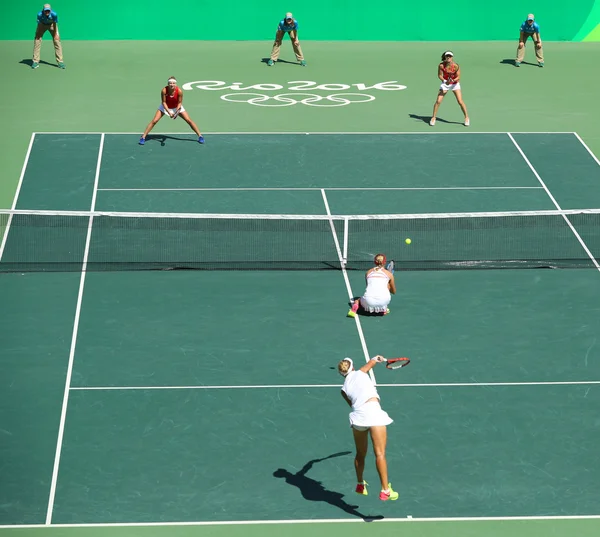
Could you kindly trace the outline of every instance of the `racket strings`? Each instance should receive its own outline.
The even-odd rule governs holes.
[[[386,368],[391,369],[398,369],[404,367],[410,363],[410,360],[407,358],[398,358],[396,359],[391,359],[387,360],[386,367]]]

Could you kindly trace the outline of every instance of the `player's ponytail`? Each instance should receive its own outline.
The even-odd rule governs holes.
[[[383,254],[376,254],[374,258],[374,264],[379,267],[381,267],[385,266],[386,260],[386,256]]]

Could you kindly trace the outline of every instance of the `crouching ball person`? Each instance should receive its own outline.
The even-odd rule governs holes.
[[[381,408],[379,395],[368,373],[377,364],[384,359],[378,355],[373,358],[359,369],[355,371],[352,359],[346,357],[338,363],[338,371],[345,379],[341,392],[343,398],[352,409],[349,418],[356,448],[356,454],[354,462],[357,480],[356,493],[367,496],[367,483],[364,479],[365,460],[368,449],[368,440],[370,435],[376,460],[376,467],[380,478],[381,488],[379,499],[383,501],[398,499],[398,493],[393,490],[388,479],[388,471],[386,458],[387,428],[393,421],[385,411]]]

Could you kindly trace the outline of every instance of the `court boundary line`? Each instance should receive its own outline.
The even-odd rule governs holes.
[[[32,150],[36,134],[32,132],[28,147],[21,170],[16,190],[13,199],[11,210],[15,210],[23,183],[26,171]],[[7,222],[0,244],[0,260],[2,259],[8,238],[9,233],[13,218],[12,213],[7,220]]]
[[[79,323],[86,277],[87,272],[86,268],[90,249],[95,206],[104,146],[104,133],[100,138],[96,168],[92,194],[91,207],[92,214],[89,217],[86,239],[83,256],[81,273],[73,326],[72,335],[63,396],[57,441],[54,460],[46,518],[46,526],[50,525],[52,518],[57,485],[67,412],[77,339],[78,335]]]
[[[507,133],[508,136],[525,161],[528,166],[544,189],[552,202],[559,211],[562,211],[562,209],[543,180],[522,149],[513,137],[511,133]],[[575,228],[566,215],[563,214],[562,216],[574,235],[598,271],[600,272],[600,265],[595,258]]]
[[[305,389],[340,388],[339,384],[279,384],[275,385],[184,385],[162,386],[71,386],[70,391],[107,391],[164,390],[216,390],[239,389]],[[379,383],[377,387],[427,388],[456,387],[509,387],[532,386],[585,386],[600,385],[600,380],[586,380],[582,381],[549,381],[491,382],[467,382],[445,383]]]
[[[321,188],[321,194],[326,210],[326,214],[329,218],[330,228],[332,233],[338,259],[340,263],[341,269],[348,295],[349,301],[355,297],[350,283],[345,265],[345,261],[342,254],[334,222],[325,190]],[[370,356],[359,317],[355,315],[355,325],[357,329],[359,338],[363,352],[366,363],[370,360]],[[374,372],[370,369],[369,375],[375,385],[376,383]]]
[[[244,187],[240,188],[230,187],[202,188],[98,188],[99,191],[161,191],[319,191],[323,190],[328,191],[432,191],[440,190],[444,191],[451,190],[510,190],[533,189],[543,190],[542,186],[513,186],[515,187],[503,186],[492,187],[484,186],[473,187],[362,187],[261,187]]]
[[[275,520],[194,521],[168,522],[95,523],[53,524],[49,525],[37,524],[0,525],[1,529],[72,528],[132,527],[166,527],[189,526],[221,526],[244,525],[269,525],[312,524],[351,523],[365,523],[366,521],[360,518],[347,518],[345,519],[309,519]],[[470,517],[417,517],[393,518],[384,518],[380,520],[370,520],[366,523],[406,523],[416,522],[420,523],[435,522],[490,522],[519,521],[600,520],[600,514],[593,515],[549,515]]]
[[[585,142],[583,140],[577,132],[573,133],[580,143],[587,151],[594,160],[600,167],[600,161],[598,158]]]
[[[305,131],[224,131],[206,132],[207,135],[271,135],[290,134],[297,135],[316,134],[339,135],[363,135],[367,134],[378,135],[460,135],[487,134],[495,135],[510,133],[506,131],[437,131],[425,130],[423,131],[309,131],[308,133]],[[110,135],[135,135],[139,136],[139,132],[119,131],[108,132],[86,131],[38,131],[33,134],[47,135],[52,134],[73,135],[71,134],[92,135],[97,135],[101,134]],[[514,134],[577,134],[572,131],[509,131]],[[181,132],[154,132],[149,136],[157,136],[182,135],[193,136],[189,131]]]

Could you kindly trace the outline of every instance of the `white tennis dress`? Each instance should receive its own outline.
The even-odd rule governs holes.
[[[391,300],[391,295],[388,286],[390,279],[382,268],[376,268],[369,272],[366,278],[367,282],[366,290],[360,301],[363,309],[371,313],[385,313]]]
[[[379,401],[379,395],[368,374],[356,369],[347,374],[342,389],[352,403],[352,410],[349,416],[350,426],[358,430],[366,430],[374,426],[386,426],[394,422],[385,411],[381,407]],[[376,401],[368,401],[375,396],[378,400]]]

